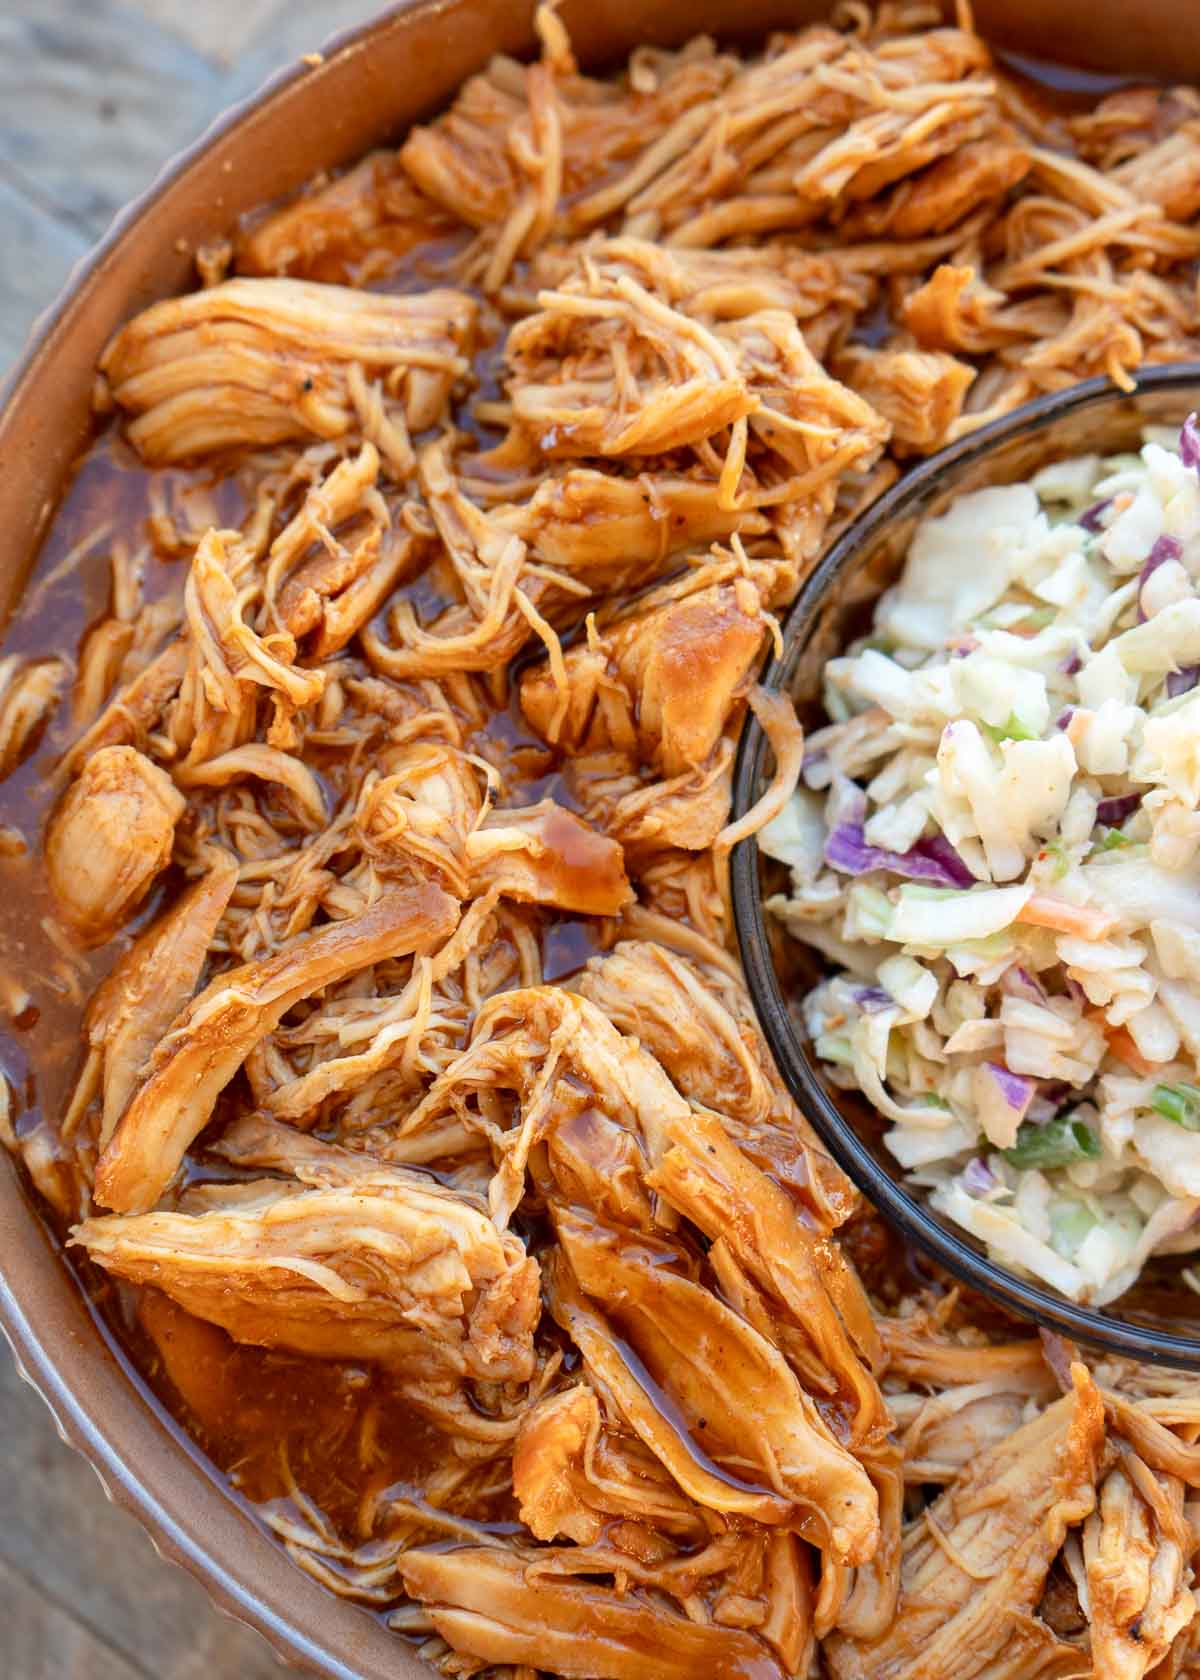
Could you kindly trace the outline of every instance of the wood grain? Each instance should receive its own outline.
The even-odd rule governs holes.
[[[53,215],[5,177],[0,164],[0,225],[5,231],[0,243],[0,373],[18,354],[30,323],[64,284],[74,263],[86,252],[91,240]]]
[[[110,0],[5,0],[0,10],[0,142],[5,160],[36,196],[70,225],[97,239],[116,210],[151,181],[165,159],[201,129],[221,102],[221,75],[207,59],[133,10]]]
[[[287,0],[130,0],[130,5],[150,18],[153,23],[174,35],[221,66],[233,65],[256,38],[268,38],[271,27],[288,8]]]
[[[146,189],[167,161],[200,135],[223,109],[254,91],[280,65],[320,46],[330,34],[363,22],[380,9],[379,0],[4,0],[0,7],[0,215],[6,236],[0,247],[0,376],[18,353],[37,314],[56,297],[74,259],[105,232],[115,212]]]
[[[53,1603],[36,1582],[0,1562],[0,1641],[8,1671],[22,1680],[150,1680],[143,1668],[132,1664],[89,1630],[74,1614]]]
[[[204,1680],[277,1680],[283,1671],[260,1636],[216,1613],[199,1585],[179,1569],[158,1558],[138,1522],[109,1503],[91,1467],[59,1440],[49,1412],[35,1391],[19,1379],[11,1358],[0,1342],[0,1415],[5,1419],[0,1452],[0,1672],[8,1680]]]

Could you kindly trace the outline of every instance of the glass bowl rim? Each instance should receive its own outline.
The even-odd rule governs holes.
[[[877,1211],[906,1238],[958,1279],[1025,1320],[1090,1346],[1147,1362],[1200,1371],[1200,1338],[1124,1322],[1099,1309],[1078,1305],[1019,1275],[977,1250],[880,1165],[823,1085],[801,1037],[793,1027],[771,957],[760,893],[757,840],[752,836],[735,846],[730,861],[733,920],[754,1010],[786,1087],[830,1153]],[[1040,431],[1068,413],[1138,397],[1192,389],[1200,408],[1200,361],[1143,367],[1127,392],[1100,376],[1030,401],[918,463],[848,525],[807,577],[783,624],[782,643],[759,680],[777,690],[785,676],[790,654],[825,600],[826,594],[862,551],[893,520],[919,507],[944,473],[985,458],[1013,440]],[[767,743],[760,723],[749,713],[741,732],[733,774],[732,821],[744,814],[756,799]]]

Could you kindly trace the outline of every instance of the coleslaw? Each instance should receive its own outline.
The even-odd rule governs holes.
[[[983,1242],[993,1257],[1078,1301],[1104,1305],[1128,1288],[1150,1256],[1200,1248],[1200,423],[1192,415],[1179,434],[1150,430],[1139,453],[1058,461],[1024,482],[969,493],[917,529],[900,580],[878,601],[870,633],[825,667],[823,700],[829,723],[808,738],[798,791],[758,839],[763,851],[791,867],[791,890],[768,899],[768,909],[826,961],[828,974],[801,1002],[805,1030],[833,1082],[860,1090],[889,1123],[885,1142],[911,1183],[926,1188],[932,1206]]]

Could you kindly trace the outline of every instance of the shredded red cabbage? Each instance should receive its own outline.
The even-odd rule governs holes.
[[[1200,666],[1193,665],[1168,673],[1166,679],[1166,692],[1168,698],[1175,698],[1192,690],[1200,679]]]
[[[838,773],[834,778],[827,810],[827,819],[836,827],[848,825],[856,827],[861,831],[866,819],[867,809],[867,796],[855,782]]]
[[[966,888],[975,884],[975,879],[957,852],[941,834],[920,841],[906,853],[899,853],[866,844],[862,823],[842,821],[828,834],[824,850],[825,862],[842,873],[858,875],[877,870],[885,870],[907,877],[949,887]]]
[[[1045,1004],[1048,995],[1033,974],[1023,967],[1017,966],[1006,970],[1001,979],[1001,988],[1006,994],[1039,1004]]]
[[[1120,826],[1140,805],[1142,795],[1135,793],[1131,793],[1124,795],[1111,797],[1100,800],[1097,806],[1097,821],[1109,827]]]
[[[1068,706],[1058,717],[1055,721],[1055,727],[1058,731],[1067,729],[1074,714],[1074,708]]]
[[[1023,1115],[1036,1093],[1038,1087],[1032,1078],[1012,1073],[1006,1066],[988,1061],[984,1064],[987,1070],[1001,1090],[1009,1106]]]
[[[881,987],[866,986],[855,989],[854,996],[859,1007],[864,1013],[872,1014],[896,1007],[895,999]]]
[[[961,1174],[962,1185],[972,1196],[984,1196],[997,1187],[999,1180],[983,1157],[976,1157],[968,1161]]]
[[[1138,623],[1145,622],[1147,617],[1142,604],[1142,592],[1147,581],[1160,566],[1168,561],[1178,561],[1182,555],[1182,545],[1177,538],[1164,534],[1156,540],[1140,572],[1138,583]]]
[[[942,834],[936,833],[930,837],[922,840],[906,855],[910,857],[919,854],[937,863],[956,886],[966,888],[976,884],[976,879],[958,852]]]
[[[1101,529],[1100,521],[1104,513],[1111,504],[1112,498],[1105,498],[1093,504],[1080,515],[1077,522],[1084,529],[1094,533]]]
[[[1200,472],[1200,421],[1196,413],[1189,415],[1183,424],[1180,437],[1180,454],[1184,465]]]
[[[1068,1098],[1073,1096],[1072,1088],[1068,1083],[1060,1081],[1043,1081],[1026,1114],[1026,1119],[1042,1125],[1056,1116]]]

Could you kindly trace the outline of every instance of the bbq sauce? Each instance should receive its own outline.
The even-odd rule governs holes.
[[[253,1505],[283,1498],[298,1486],[348,1538],[366,1539],[361,1508],[370,1492],[399,1483],[419,1485],[424,1467],[445,1448],[435,1429],[401,1398],[378,1367],[336,1361],[313,1360],[235,1342],[221,1329],[195,1317],[157,1289],[138,1289],[129,1334],[150,1384],[239,1493]]]

